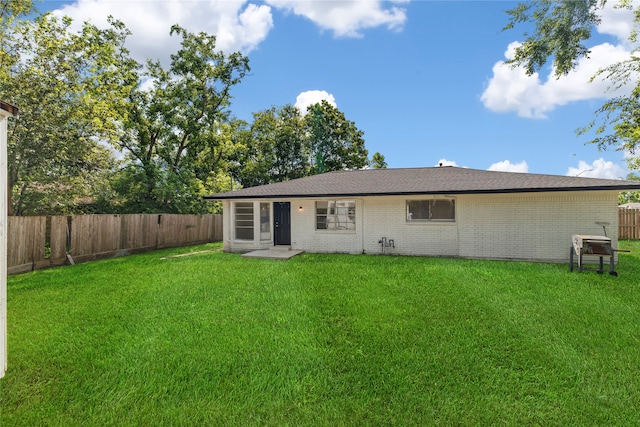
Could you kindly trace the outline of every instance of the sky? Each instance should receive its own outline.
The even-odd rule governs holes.
[[[556,80],[549,66],[530,76],[503,63],[524,38],[525,27],[502,31],[509,19],[505,11],[518,3],[509,1],[353,0],[278,0],[256,1],[232,0],[44,0],[37,4],[38,10],[71,16],[77,24],[87,20],[104,27],[110,14],[123,21],[132,33],[126,44],[134,58],[143,63],[147,57],[168,63],[169,55],[177,50],[180,38],[168,36],[171,25],[178,24],[192,32],[203,31],[217,36],[217,47],[226,52],[240,51],[250,59],[251,74],[232,90],[232,115],[250,122],[254,112],[291,103],[306,111],[306,106],[327,99],[363,132],[370,156],[377,151],[384,155],[389,168],[429,167],[441,164],[478,169],[620,179],[628,174],[624,151],[599,151],[587,135],[578,136],[575,131],[595,119],[594,113],[608,98],[631,90],[623,87],[615,94],[607,92],[607,81],[588,81],[599,68],[629,57],[632,48],[627,41],[633,18],[630,11],[607,8],[597,29],[587,44],[592,53],[567,76]]]

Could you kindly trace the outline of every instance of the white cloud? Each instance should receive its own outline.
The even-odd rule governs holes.
[[[398,6],[406,1],[401,0],[386,1],[376,0],[351,0],[341,1],[309,0],[305,1],[293,0],[267,0],[266,2],[273,6],[307,18],[323,29],[332,31],[336,37],[361,37],[361,31],[370,28],[385,26],[390,29],[395,30],[401,29],[406,20],[406,9]],[[387,6],[388,2],[392,5]]]
[[[515,68],[500,61],[493,66],[493,75],[481,97],[482,101],[486,108],[496,112],[516,112],[520,117],[535,118],[543,118],[557,107],[572,102],[591,99],[608,98],[630,92],[631,85],[612,92],[607,91],[609,83],[605,79],[599,78],[590,83],[590,79],[601,68],[630,58],[631,48],[625,38],[629,35],[633,21],[633,13],[624,9],[615,9],[608,5],[602,14],[602,22],[598,27],[599,32],[612,35],[618,38],[618,44],[605,43],[591,47],[589,57],[580,59],[574,70],[559,79],[554,76],[552,70],[542,79],[538,72],[528,77],[523,68]],[[512,59],[519,42],[513,42],[506,48],[505,59]]]
[[[75,2],[61,6],[54,14],[72,16],[77,29],[86,20],[100,27],[106,27],[108,15],[123,21],[132,34],[127,38],[127,46],[133,58],[143,63],[146,59],[158,59],[165,63],[169,61],[169,55],[177,50],[180,44],[180,37],[170,37],[169,33],[171,25],[178,24],[191,32],[204,32],[217,36],[216,47],[228,53],[240,51],[246,54],[259,46],[266,38],[273,27],[272,8],[278,8],[305,17],[324,29],[332,31],[336,36],[359,37],[362,30],[383,26],[393,30],[401,29],[406,19],[406,9],[400,6],[406,0],[355,0],[337,1],[315,0],[304,1],[290,0],[270,0],[252,3],[245,0],[205,0],[195,1],[173,0],[138,0],[134,1],[120,0],[75,0]]]
[[[334,96],[326,91],[316,90],[311,90],[299,94],[296,99],[295,105],[300,111],[303,116],[307,113],[307,107],[321,102],[323,100],[327,101],[327,102],[334,107],[337,107]]]
[[[589,164],[583,160],[579,161],[578,167],[570,167],[565,175],[570,176],[574,176],[598,178],[613,179],[622,179],[627,175],[624,169],[620,166],[610,161],[605,161],[602,157]]]
[[[53,13],[60,15],[68,15],[74,19],[75,24],[79,27],[82,22],[89,21],[100,27],[106,27],[108,15],[124,22],[132,33],[127,40],[127,46],[134,58],[142,63],[146,58],[167,61],[170,54],[176,51],[180,43],[180,37],[170,37],[169,33],[171,25],[178,24],[192,32],[204,32],[217,36],[216,47],[226,52],[240,51],[247,53],[256,48],[267,36],[274,25],[270,6],[264,5],[246,4],[246,0],[235,0],[217,1],[213,0],[189,2],[178,0],[147,1],[82,0],[78,0],[72,4],[64,6]]]
[[[512,164],[509,160],[503,160],[505,161],[498,162],[491,165],[488,169],[490,171],[516,172],[524,173],[528,173],[528,164],[524,161],[517,163]]]
[[[597,31],[602,34],[614,35],[621,43],[627,43],[629,35],[633,29],[634,15],[633,10],[640,5],[640,1],[636,0],[631,2],[631,8],[624,8],[616,7],[617,2],[607,2],[602,11],[602,18],[601,22],[597,27]]]

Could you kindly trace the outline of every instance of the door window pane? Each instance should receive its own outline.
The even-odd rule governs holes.
[[[270,208],[270,203],[260,203],[260,236],[261,240],[270,240],[271,236],[270,229],[271,231]]]

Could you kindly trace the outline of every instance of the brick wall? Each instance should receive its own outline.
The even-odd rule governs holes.
[[[459,255],[463,257],[502,259],[525,259],[559,261],[567,260],[573,234],[584,234],[603,235],[603,228],[595,222],[608,222],[607,233],[617,248],[617,192],[582,192],[580,193],[539,193],[504,195],[475,195],[462,197],[459,204],[458,218],[460,241]]]
[[[617,247],[618,220],[617,207],[617,193],[613,191],[575,192],[484,195],[455,195],[456,217],[454,222],[406,222],[406,196],[356,198],[356,229],[349,231],[315,230],[315,200],[291,199],[291,247],[309,252],[378,254],[383,251],[379,242],[382,237],[394,240],[395,247],[388,247],[384,250],[390,254],[557,261],[567,261],[573,233],[603,235],[603,228],[595,222],[608,222],[607,233]],[[233,217],[227,213],[233,212],[233,203],[225,202],[224,242],[226,251],[243,251],[268,248],[273,245],[272,241],[241,242],[233,240]]]

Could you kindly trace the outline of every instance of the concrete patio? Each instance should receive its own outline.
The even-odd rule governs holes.
[[[242,257],[253,258],[278,259],[282,259],[284,260],[289,259],[304,252],[303,250],[294,250],[287,247],[280,247],[276,246],[270,249],[253,251],[246,253],[242,254]]]

